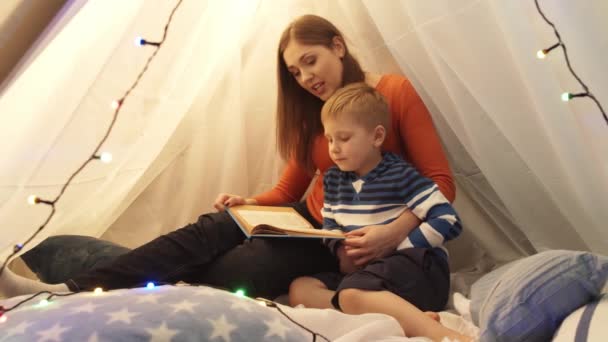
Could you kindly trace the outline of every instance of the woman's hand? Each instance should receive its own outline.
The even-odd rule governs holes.
[[[214,208],[220,212],[225,211],[226,207],[230,207],[238,205],[242,205],[246,204],[253,205],[257,204],[257,200],[250,198],[245,198],[237,195],[224,193],[220,193],[213,204]]]
[[[354,260],[355,265],[361,267],[367,265],[370,261],[384,257],[396,250],[397,246],[407,237],[412,230],[418,226],[421,222],[411,211],[407,210],[398,218],[389,224],[383,225],[374,225],[368,226],[346,233],[346,239],[343,240],[346,254]]]
[[[395,238],[396,233],[387,226],[376,225],[368,226],[346,233],[346,239],[343,241],[346,255],[352,259],[356,265],[362,267],[366,265],[371,261],[386,256],[395,250],[398,245],[403,239],[399,239]]]

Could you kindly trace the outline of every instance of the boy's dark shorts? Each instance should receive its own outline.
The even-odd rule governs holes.
[[[364,268],[348,275],[327,272],[314,275],[313,277],[323,282],[328,289],[336,291],[331,301],[334,306],[341,310],[338,298],[341,290],[350,288],[373,291],[389,291],[401,297],[423,311],[438,311],[443,310],[448,300],[450,281],[449,267],[444,252],[428,248],[409,248],[402,250],[396,251],[385,258],[373,261]]]

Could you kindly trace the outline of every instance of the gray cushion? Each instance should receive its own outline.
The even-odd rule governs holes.
[[[118,256],[125,253],[130,249],[111,242],[87,236],[71,235],[59,235],[47,238],[40,244],[21,256],[24,261],[31,270],[43,281],[47,283],[62,283],[80,273],[105,264],[113,260]]]

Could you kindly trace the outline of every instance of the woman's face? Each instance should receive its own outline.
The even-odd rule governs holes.
[[[333,48],[328,48],[322,45],[302,45],[293,38],[288,44],[284,51],[283,56],[284,61],[288,69],[300,86],[323,101],[325,101],[338,89],[342,86],[343,63],[341,59],[344,55],[345,51],[343,44],[336,38]]]

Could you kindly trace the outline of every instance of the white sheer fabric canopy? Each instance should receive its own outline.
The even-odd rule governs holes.
[[[559,99],[562,91],[581,92],[566,66],[562,52],[556,49],[541,62],[534,53],[557,42],[553,32],[536,11],[534,1],[462,0],[417,1],[413,0],[354,1],[252,0],[201,1],[184,0],[174,17],[168,37],[133,94],[125,102],[115,126],[103,149],[114,153],[112,164],[91,163],[73,182],[57,206],[56,216],[25,250],[52,234],[77,234],[101,237],[132,247],[184,225],[212,209],[211,205],[219,191],[250,195],[269,189],[278,178],[282,164],[275,151],[274,114],[276,95],[276,47],[281,30],[295,17],[310,12],[330,19],[346,34],[352,49],[367,71],[404,73],[412,80],[430,110],[449,156],[458,186],[456,206],[464,221],[466,236],[451,246],[454,264],[465,267],[486,258],[499,263],[544,249],[579,249],[608,254],[608,127],[594,103],[584,98],[565,103]],[[111,101],[125,94],[153,50],[132,44],[136,35],[158,41],[175,1],[112,0],[94,1],[71,1],[0,93],[1,166],[0,171],[0,256],[5,259],[14,244],[23,242],[45,221],[49,206],[28,206],[26,199],[32,193],[52,200],[73,171],[90,155],[112,120]],[[608,106],[608,72],[604,63],[608,50],[608,5],[602,0],[580,2],[540,0],[541,6],[558,28],[568,49],[572,65],[603,105]]]

